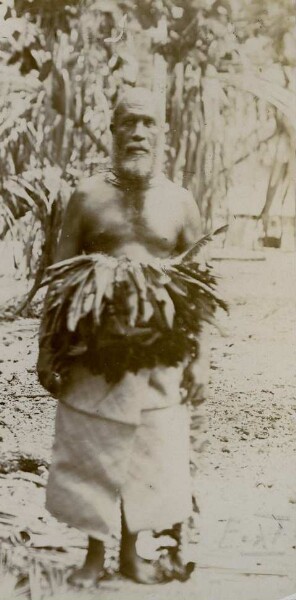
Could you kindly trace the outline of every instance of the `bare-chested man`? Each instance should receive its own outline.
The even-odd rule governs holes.
[[[93,584],[102,576],[104,561],[104,542],[115,526],[120,501],[122,518],[121,571],[140,582],[153,583],[161,581],[162,577],[155,564],[140,558],[135,550],[138,530],[162,529],[186,519],[190,515],[191,501],[189,462],[189,429],[186,407],[181,404],[180,388],[184,375],[182,366],[161,368],[129,375],[116,385],[107,384],[102,375],[93,375],[84,368],[79,369],[76,361],[71,382],[58,405],[54,451],[47,493],[47,507],[57,518],[85,531],[90,539],[85,565],[71,576],[72,583],[84,586]],[[113,169],[105,173],[100,173],[82,182],[70,200],[65,215],[56,261],[67,259],[82,253],[102,252],[115,257],[126,256],[131,259],[147,261],[152,257],[167,258],[181,253],[200,237],[200,219],[197,207],[190,193],[167,179],[161,172],[157,160],[160,126],[156,100],[150,92],[141,88],[132,88],[121,96],[115,109],[112,123],[113,145]],[[199,359],[191,363],[186,372],[189,397],[203,396],[208,374],[207,353],[201,353]],[[38,368],[40,379],[46,387],[51,388],[46,356],[41,347]]]

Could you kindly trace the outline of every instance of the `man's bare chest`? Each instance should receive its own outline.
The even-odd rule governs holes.
[[[155,253],[160,254],[173,251],[177,244],[179,232],[182,228],[182,207],[175,203],[171,203],[169,198],[165,197],[162,198],[155,194],[148,194],[143,198],[138,198],[117,196],[98,203],[89,203],[85,212],[83,242],[85,251],[99,251],[112,252],[118,248],[130,243],[136,243],[147,247]]]

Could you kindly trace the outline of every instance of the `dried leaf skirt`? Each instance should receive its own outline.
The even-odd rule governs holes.
[[[118,531],[120,520],[120,503],[124,512],[128,527],[131,532],[149,529],[162,529],[184,520],[191,514],[191,482],[189,466],[189,446],[190,442],[189,419],[186,406],[181,404],[180,389],[183,365],[175,367],[157,367],[153,369],[143,369],[136,374],[127,373],[119,383],[107,383],[103,376],[91,374],[86,368],[78,366],[72,371],[57,410],[56,421],[56,431],[51,469],[47,489],[47,508],[57,519],[82,530],[90,536],[103,541]]]

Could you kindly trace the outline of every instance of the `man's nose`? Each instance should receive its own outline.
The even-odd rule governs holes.
[[[146,132],[144,124],[142,121],[140,121],[136,123],[132,134],[133,139],[138,140],[140,140],[145,139],[146,135]]]

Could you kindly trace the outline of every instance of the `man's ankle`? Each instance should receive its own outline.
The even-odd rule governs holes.
[[[89,537],[88,540],[88,547],[87,551],[86,562],[98,559],[98,560],[103,561],[104,561],[104,557],[105,553],[104,543],[101,541],[91,537]]]

